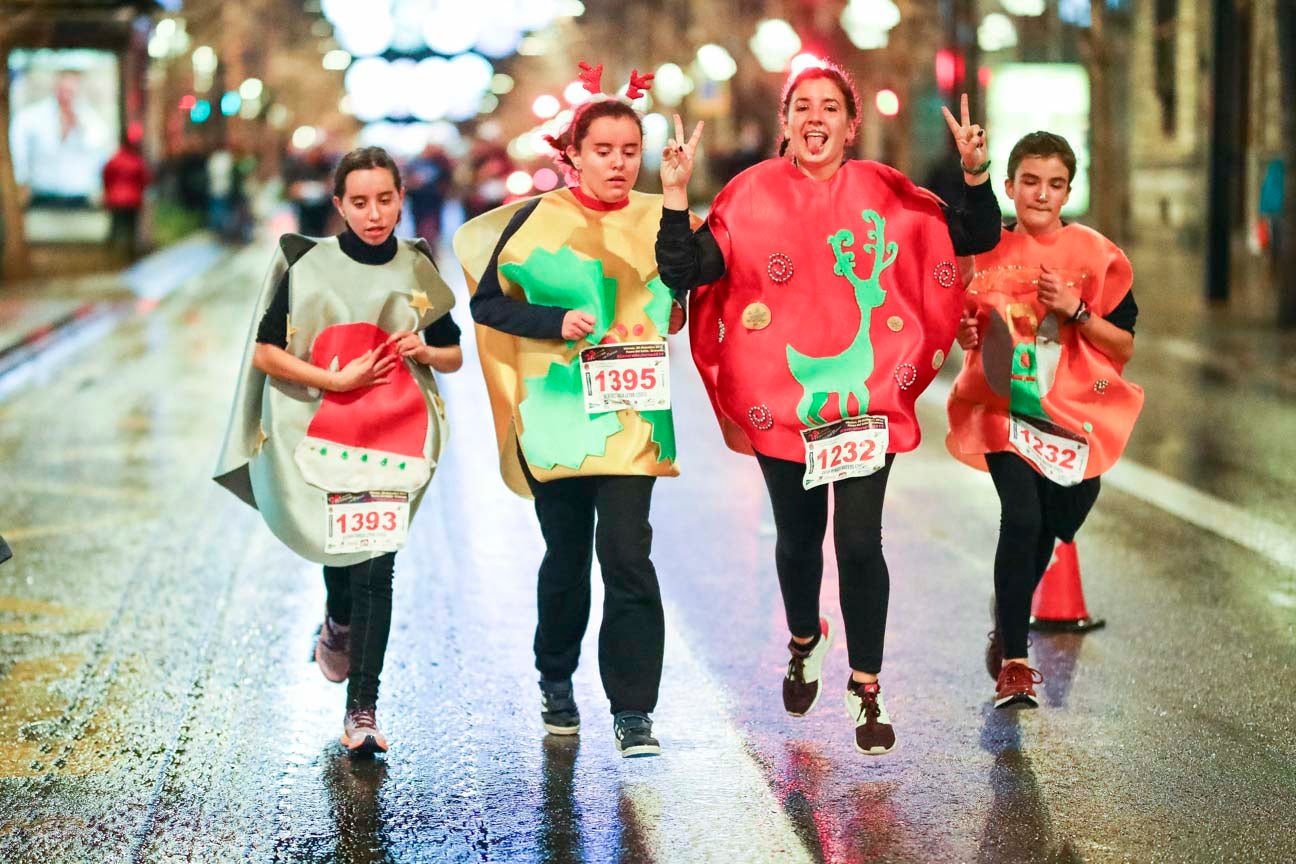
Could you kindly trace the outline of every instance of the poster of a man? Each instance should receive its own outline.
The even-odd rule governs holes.
[[[14,51],[8,59],[11,76],[11,101],[14,111],[9,134],[16,178],[30,207],[77,209],[98,206],[102,193],[102,169],[114,151],[118,136],[118,78],[116,57],[108,52],[81,50],[44,50],[32,52]]]

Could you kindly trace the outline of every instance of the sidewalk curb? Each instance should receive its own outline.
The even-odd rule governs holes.
[[[117,298],[86,301],[52,320],[34,327],[5,344],[0,344],[0,377],[34,358],[69,333],[106,316],[124,317],[132,311],[147,315],[168,295],[182,284],[211,270],[230,250],[205,232],[157,251],[118,271],[118,277],[137,298],[133,303]],[[176,266],[178,261],[198,253],[191,266]]]
[[[49,339],[58,331],[63,328],[83,320],[93,315],[105,304],[100,301],[88,301],[50,322],[36,327],[25,333],[9,344],[0,346],[0,372],[11,363],[11,358],[15,353],[26,351],[34,352],[39,350],[40,343]]]

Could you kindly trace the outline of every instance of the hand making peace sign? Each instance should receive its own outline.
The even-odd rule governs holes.
[[[966,92],[961,99],[961,123],[955,119],[952,113],[943,105],[941,109],[957,146],[964,171],[971,173],[988,161],[988,148],[985,130],[978,125],[970,123],[968,100]]]
[[[680,115],[674,114],[675,136],[669,140],[663,152],[660,173],[664,190],[671,189],[684,190],[692,174],[694,157],[704,125],[704,121],[699,121],[691,137],[686,143],[684,139],[684,126]]]

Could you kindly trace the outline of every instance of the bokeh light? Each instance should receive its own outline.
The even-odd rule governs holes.
[[[543,94],[535,99],[532,105],[532,110],[535,115],[542,119],[547,119],[552,117],[558,113],[561,108],[561,104],[557,98],[549,94]]]
[[[560,179],[556,171],[549,168],[541,168],[534,173],[532,180],[536,190],[542,192],[547,192],[557,187]]]
[[[802,44],[801,39],[787,21],[778,18],[761,20],[758,24],[755,33],[749,41],[749,47],[763,69],[770,72],[779,72],[786,68],[788,61],[800,51]]]
[[[892,89],[882,89],[876,94],[875,101],[875,105],[879,113],[889,117],[899,114],[900,104],[898,96]]]
[[[533,183],[531,175],[527,172],[522,170],[518,170],[511,173],[506,179],[505,186],[508,192],[513,195],[518,196],[524,195],[532,191]]]
[[[789,74],[793,76],[808,68],[815,67],[823,68],[825,64],[824,60],[814,54],[808,53],[802,53],[794,57],[790,63]]]
[[[294,130],[291,138],[292,146],[299,150],[305,150],[311,148],[317,141],[319,137],[319,132],[315,127],[307,125],[303,125]]]

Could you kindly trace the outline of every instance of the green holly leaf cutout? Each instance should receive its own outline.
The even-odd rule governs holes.
[[[606,440],[624,427],[616,412],[611,412],[590,416],[585,411],[579,364],[574,360],[567,364],[551,363],[546,375],[524,379],[526,394],[519,407],[523,424],[521,443],[528,462],[546,470],[558,465],[578,470],[587,456],[601,456],[606,453]]]
[[[579,310],[589,313],[595,318],[595,327],[588,340],[596,344],[607,333],[615,314],[616,280],[603,275],[603,266],[600,260],[583,258],[564,245],[554,252],[539,248],[535,249],[522,264],[508,263],[500,267],[502,275],[521,288],[529,303]]]

